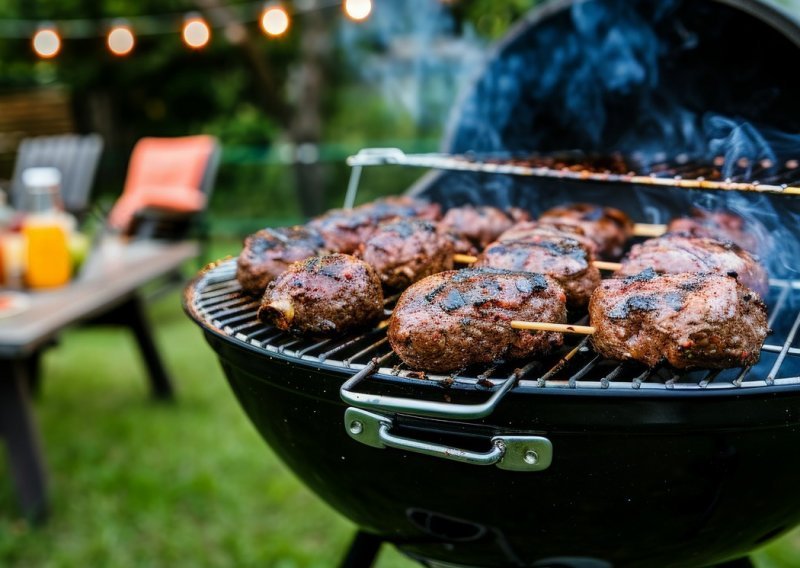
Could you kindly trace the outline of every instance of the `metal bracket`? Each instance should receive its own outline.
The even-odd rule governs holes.
[[[402,437],[392,434],[393,423],[391,418],[352,407],[345,410],[344,423],[348,435],[355,440],[371,447],[382,449],[389,447],[475,465],[495,465],[499,468],[512,471],[541,471],[547,469],[552,463],[553,446],[549,439],[541,436],[496,436],[491,439],[491,449],[487,452],[475,452]]]

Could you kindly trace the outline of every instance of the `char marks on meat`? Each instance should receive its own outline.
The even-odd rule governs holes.
[[[340,209],[332,210],[310,221],[308,225],[320,232],[328,249],[338,252],[350,254],[356,251],[359,247],[372,233],[380,222],[406,218],[415,218],[433,221],[438,220],[441,214],[440,205],[404,196],[382,198],[350,210]]]
[[[755,254],[767,247],[767,243],[761,241],[768,239],[768,234],[765,228],[756,221],[746,219],[732,212],[726,211],[710,211],[699,208],[693,208],[689,217],[681,217],[671,220],[667,227],[667,231],[671,233],[686,233],[699,237],[707,237],[723,241],[731,241],[746,251]]]
[[[578,241],[584,248],[590,252],[593,258],[597,257],[598,249],[597,245],[594,240],[586,236],[583,229],[579,226],[573,223],[562,223],[552,220],[546,220],[545,222],[531,221],[524,221],[514,225],[498,237],[497,241],[525,239],[528,235],[540,233],[547,230],[563,233],[567,233],[570,237]]]
[[[705,237],[697,237],[687,233],[670,233],[633,246],[630,252],[622,261],[622,268],[614,274],[617,278],[634,275],[650,267],[658,273],[671,273],[712,272],[724,275],[736,276],[740,282],[764,297],[768,291],[768,276],[765,270],[751,254],[729,241],[720,241]]]
[[[480,250],[495,240],[502,233],[516,223],[529,219],[529,214],[523,210],[516,208],[511,208],[505,211],[494,206],[478,206],[467,205],[448,209],[440,223],[442,231],[451,231],[469,241]]]
[[[766,307],[762,300],[734,278],[714,273],[702,273],[657,275],[652,269],[626,278],[604,280],[592,295],[589,310],[591,322],[596,329],[591,341],[603,357],[620,360],[635,360],[652,367],[664,361],[679,369],[702,368],[729,368],[755,364],[759,359],[761,347],[768,333]]]
[[[523,231],[513,232],[515,238],[506,240],[504,236],[496,242],[489,245],[479,257],[475,265],[546,274],[556,280],[566,291],[568,306],[572,309],[585,308],[588,304],[591,293],[601,280],[600,271],[592,264],[593,257],[591,251],[572,235],[547,226],[537,226]]]
[[[247,293],[260,297],[269,283],[284,271],[291,263],[326,253],[324,241],[319,233],[311,228],[300,226],[273,228],[263,229],[247,237],[244,243],[244,247],[237,260],[237,272],[236,276],[242,287]]]
[[[404,219],[381,224],[360,248],[359,256],[376,270],[384,286],[393,289],[403,289],[424,277],[453,268],[453,243],[448,237],[437,231],[436,225],[428,221],[409,219]]]
[[[562,344],[563,338],[560,333],[523,331],[511,328],[510,320],[523,320],[562,323],[566,322],[566,297],[560,284],[546,275],[489,268],[471,268],[463,270],[443,272],[426,278],[414,284],[402,294],[393,312],[388,331],[389,342],[400,358],[412,369],[440,372],[454,371],[471,364],[486,364],[502,358],[517,359],[544,353]]]
[[[276,325],[279,329],[293,333],[324,336],[336,334],[367,326],[377,321],[383,314],[383,296],[380,281],[376,272],[370,265],[352,256],[337,253],[312,258],[290,265],[286,271],[270,283],[265,292],[257,315],[262,321]]]
[[[578,226],[588,238],[592,239],[596,244],[597,248],[595,252],[599,258],[610,260],[618,259],[622,254],[628,240],[632,237],[634,225],[631,219],[623,212],[614,208],[585,203],[576,203],[550,209],[544,212],[539,218],[539,222],[544,224],[555,223],[562,225],[572,224]]]

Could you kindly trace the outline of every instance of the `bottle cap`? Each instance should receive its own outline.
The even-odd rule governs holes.
[[[33,167],[25,169],[22,173],[22,180],[24,185],[29,188],[42,188],[59,187],[61,180],[61,173],[56,167]]]

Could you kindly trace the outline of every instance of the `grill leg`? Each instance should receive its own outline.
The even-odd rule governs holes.
[[[41,521],[46,519],[48,504],[46,473],[40,447],[36,425],[32,415],[28,391],[28,371],[26,361],[22,360],[0,361],[0,434],[5,440],[11,474],[22,509],[27,518],[33,522]]]
[[[376,558],[383,540],[377,536],[358,530],[346,554],[338,568],[368,568],[372,566]]]

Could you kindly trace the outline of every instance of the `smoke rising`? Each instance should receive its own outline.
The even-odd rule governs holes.
[[[770,26],[731,6],[710,0],[579,0],[510,39],[503,52],[490,63],[459,113],[451,145],[452,152],[519,154],[576,149],[604,154],[615,152],[636,157],[641,168],[682,154],[694,160],[714,161],[724,157],[723,177],[769,182],[789,160],[800,158],[800,85],[790,77],[800,75],[796,46]],[[732,211],[749,219],[762,244],[758,252],[774,276],[796,276],[800,271],[800,215],[795,200],[752,193],[712,192],[643,188],[636,192],[636,198],[605,195],[604,202],[616,201],[643,220],[662,223],[674,214],[686,214],[691,206]],[[588,200],[594,192],[561,182],[556,191],[539,191],[529,198],[523,190],[509,188],[502,201],[525,200],[535,212],[548,205],[576,199]],[[473,187],[459,180],[457,191],[474,193]],[[543,188],[549,181],[521,182]]]
[[[406,111],[417,125],[439,131],[444,124],[458,93],[484,60],[486,51],[486,41],[478,37],[470,26],[459,27],[444,2],[425,0],[375,2],[375,10],[368,21],[354,25],[345,21],[340,27],[339,34],[344,55],[366,85],[378,89],[384,100]]]

